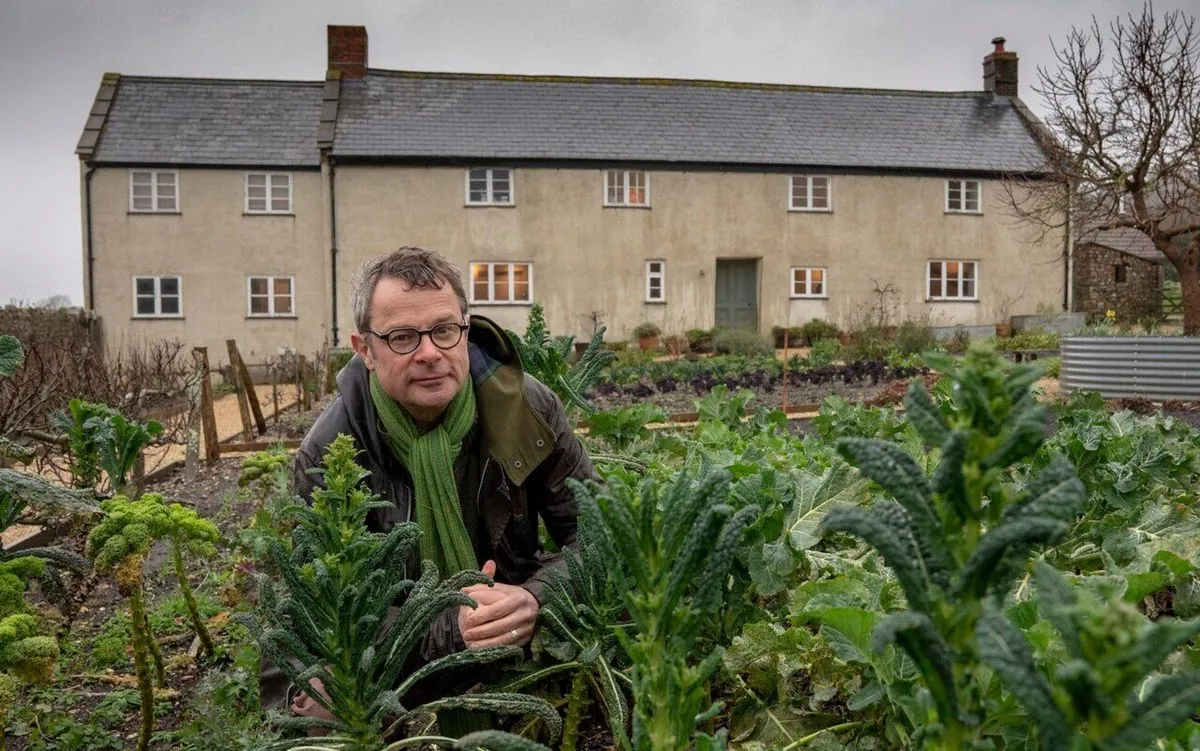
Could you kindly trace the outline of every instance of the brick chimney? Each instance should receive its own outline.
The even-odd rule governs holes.
[[[1005,38],[997,37],[992,40],[994,51],[985,57],[983,63],[983,71],[984,89],[1001,96],[1012,97],[1018,96],[1018,58],[1017,53],[1005,50]]]
[[[349,26],[327,25],[327,43],[328,69],[340,71],[343,78],[362,78],[366,75],[368,43],[366,26]]]

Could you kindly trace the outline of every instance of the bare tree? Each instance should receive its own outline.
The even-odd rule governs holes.
[[[1131,14],[1110,23],[1107,37],[1094,17],[1088,29],[1073,28],[1061,46],[1056,46],[1057,69],[1038,68],[1038,84],[1032,89],[1044,99],[1048,129],[1038,129],[1052,180],[1024,181],[1007,193],[1018,216],[1044,229],[1071,223],[1078,239],[1087,240],[1087,233],[1124,227],[1141,230],[1177,269],[1182,291],[1185,335],[1200,335],[1200,43],[1195,18],[1177,10],[1156,17],[1149,1],[1138,18]]]

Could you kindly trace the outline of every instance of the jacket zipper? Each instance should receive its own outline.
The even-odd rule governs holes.
[[[490,464],[490,457],[485,456],[485,461],[481,472],[481,476],[477,493],[476,503],[477,513],[482,515],[482,493],[486,477],[486,473]]]

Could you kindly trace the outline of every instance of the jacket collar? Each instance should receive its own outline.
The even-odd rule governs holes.
[[[510,481],[520,486],[533,470],[550,455],[556,444],[555,434],[546,421],[529,403],[525,385],[525,377],[517,351],[506,331],[485,316],[471,315],[468,339],[471,375],[475,390],[484,450],[501,465]]]

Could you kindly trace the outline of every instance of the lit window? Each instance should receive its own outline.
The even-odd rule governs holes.
[[[474,168],[467,171],[467,204],[472,205],[514,205],[514,200],[512,170],[505,168]]]
[[[927,267],[927,298],[933,300],[978,300],[977,279],[977,265],[976,261],[940,260],[938,261],[929,261]]]
[[[162,212],[173,213],[179,211],[178,194],[178,172],[174,170],[130,170],[130,212]]]
[[[134,317],[178,317],[182,316],[181,293],[181,278],[177,276],[139,276],[133,278],[134,292]]]
[[[646,265],[646,302],[665,302],[665,260],[647,260]]]
[[[471,304],[526,304],[532,302],[532,263],[523,263],[472,262],[470,266],[471,284]]]
[[[981,213],[981,183],[976,180],[946,180],[946,213]]]
[[[831,211],[831,180],[828,176],[795,175],[790,178],[790,209],[797,211]]]
[[[292,176],[288,173],[245,173],[245,212],[250,213],[275,213],[290,214],[292,210]]]
[[[649,178],[647,173],[643,171],[607,171],[605,183],[605,206],[626,206],[649,207]]]
[[[248,278],[248,304],[247,315],[251,317],[289,317],[294,315],[294,279],[289,277],[254,276]]]
[[[793,267],[791,271],[791,297],[795,298],[814,297],[826,297],[826,269],[817,267]]]

